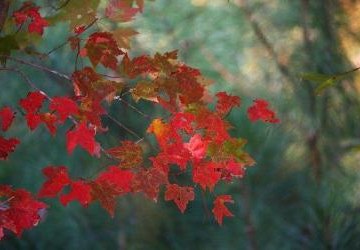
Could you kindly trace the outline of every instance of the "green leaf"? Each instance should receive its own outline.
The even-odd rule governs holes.
[[[334,84],[341,80],[345,78],[350,74],[360,69],[360,67],[359,67],[349,71],[337,74],[331,74],[331,75],[315,73],[304,73],[299,76],[304,80],[306,80],[314,82],[318,84],[318,85],[315,90],[315,95],[319,95],[326,89],[330,87],[334,86]]]
[[[6,35],[8,36],[0,37],[0,63],[3,65],[5,65],[6,61],[6,57],[4,56],[10,56],[12,50],[16,50],[20,48],[19,47],[14,35]]]

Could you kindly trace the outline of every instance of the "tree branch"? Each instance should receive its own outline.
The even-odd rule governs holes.
[[[0,35],[1,33],[6,20],[8,13],[8,12],[10,5],[10,0],[0,0]]]
[[[234,2],[240,9],[244,14],[246,19],[250,24],[256,36],[261,43],[269,54],[275,63],[279,71],[285,79],[286,79],[290,82],[293,82],[293,78],[288,70],[288,68],[280,62],[279,58],[275,50],[262,30],[260,26],[256,20],[255,19],[252,12],[251,11],[247,6],[246,0],[235,0]]]

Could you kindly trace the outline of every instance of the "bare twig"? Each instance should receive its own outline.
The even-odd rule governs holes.
[[[5,23],[5,21],[7,17],[10,4],[10,0],[4,0],[0,1],[0,34],[2,30]]]

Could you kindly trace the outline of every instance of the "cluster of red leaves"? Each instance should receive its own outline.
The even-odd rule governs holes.
[[[61,203],[65,206],[70,202],[78,201],[84,208],[97,201],[113,217],[117,198],[130,193],[142,193],[150,199],[156,201],[162,192],[166,201],[173,201],[183,214],[189,203],[195,199],[195,191],[198,186],[204,192],[214,192],[218,183],[231,182],[244,176],[246,167],[252,166],[255,162],[244,149],[247,140],[230,137],[231,124],[224,119],[234,107],[240,107],[241,101],[239,97],[220,92],[216,94],[215,108],[211,108],[206,87],[207,81],[198,70],[177,61],[177,50],[152,56],[144,55],[132,58],[124,51],[128,48],[127,41],[129,34],[118,32],[125,37],[115,38],[112,32],[94,32],[85,39],[79,38],[89,26],[80,26],[71,31],[77,34],[69,38],[71,48],[83,57],[88,57],[93,67],[85,67],[74,72],[71,78],[73,86],[73,97],[64,96],[50,97],[40,91],[29,92],[19,103],[24,112],[28,127],[33,131],[43,123],[51,134],[55,135],[58,127],[70,120],[73,125],[66,133],[66,147],[70,155],[78,145],[91,155],[99,157],[102,151],[117,163],[108,167],[92,179],[70,179],[67,166],[49,166],[42,169],[46,179],[38,194],[39,198],[59,197]],[[147,100],[159,105],[171,114],[167,119],[158,118],[152,119],[146,132],[154,135],[159,149],[158,154],[150,158],[151,163],[146,165],[143,159],[143,150],[137,142],[125,141],[104,151],[95,138],[96,134],[106,132],[101,119],[106,113],[102,102],[112,103],[125,87],[125,82],[108,80],[94,70],[99,64],[116,72],[127,82],[126,86],[134,101]],[[33,199],[29,193],[23,190],[14,190],[7,186],[0,186],[0,197],[8,198],[0,206],[0,237],[4,227],[19,235],[24,229],[34,226],[40,219],[39,212],[46,205]],[[111,0],[106,9],[106,14],[110,19],[125,22],[130,20],[139,12],[143,11],[143,0]],[[41,35],[48,23],[39,13],[39,8],[30,2],[25,2],[21,8],[12,14],[17,25],[22,25],[29,19],[29,32],[35,32]],[[251,121],[260,120],[271,123],[278,123],[278,119],[265,100],[259,99],[254,101],[254,105],[248,108],[248,116]],[[217,222],[221,225],[224,217],[234,216],[224,204],[233,202],[231,195],[218,195],[215,199],[212,211]],[[6,139],[0,136],[0,159],[4,161],[20,142],[17,138]],[[8,106],[0,109],[0,128],[5,132],[11,125],[15,114]],[[183,175],[187,177],[187,184],[179,183],[174,176]],[[65,193],[64,188],[70,190]]]
[[[22,234],[23,230],[31,228],[37,225],[40,220],[45,208],[47,207],[45,203],[35,200],[29,192],[25,190],[21,189],[16,190],[11,188],[10,186],[0,185],[0,198],[2,199],[0,202],[0,239],[3,238],[4,234],[3,230],[6,229],[11,231],[19,236]]]
[[[16,146],[21,142],[16,138],[13,138],[7,139],[2,136],[0,136],[0,160],[4,160],[7,159],[8,155],[15,150]],[[4,106],[6,107],[1,108],[0,111],[0,123],[1,129],[4,133],[5,132],[9,129],[14,119],[15,115],[15,114],[10,107]]]
[[[39,12],[40,8],[35,6],[32,2],[24,2],[21,8],[13,13],[13,15],[16,25],[22,26],[26,21],[30,19],[30,21],[28,27],[28,31],[31,33],[37,33],[42,36],[45,27],[49,25],[48,21],[41,16]]]

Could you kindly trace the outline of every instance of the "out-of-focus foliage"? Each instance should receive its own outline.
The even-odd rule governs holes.
[[[213,91],[225,89],[245,97],[241,104],[251,104],[253,96],[267,98],[281,111],[279,115],[282,123],[272,127],[260,123],[253,127],[244,117],[243,111],[233,110],[229,117],[237,128],[233,131],[234,135],[249,138],[247,149],[257,161],[256,165],[248,169],[247,175],[242,182],[220,188],[214,192],[232,194],[235,204],[229,204],[235,217],[230,220],[225,219],[221,228],[211,218],[212,198],[208,193],[196,193],[201,199],[189,203],[186,213],[182,217],[174,204],[162,202],[153,204],[142,197],[126,197],[119,202],[115,219],[112,219],[96,205],[86,210],[74,203],[65,208],[55,201],[45,221],[33,230],[24,233],[22,239],[11,239],[0,243],[0,248],[9,249],[309,249],[360,249],[360,217],[360,173],[359,168],[360,150],[360,115],[358,74],[354,73],[317,96],[316,85],[299,77],[302,72],[314,72],[325,75],[332,75],[350,70],[359,65],[360,22],[359,13],[360,4],[350,0],[300,0],[296,1],[262,0],[247,1],[243,0],[156,0],[145,5],[144,13],[135,21],[139,33],[133,46],[140,53],[146,52],[150,54],[179,49],[183,61],[190,65],[201,69],[203,73],[214,80]],[[75,153],[73,157],[64,160],[60,151],[64,138],[52,138],[46,133],[38,131],[24,137],[23,143],[13,155],[13,166],[6,162],[1,164],[0,175],[2,182],[24,187],[34,191],[39,190],[42,166],[50,164],[74,166],[72,176],[82,173],[91,174],[97,163],[92,158]],[[0,100],[3,105],[26,95],[27,91],[18,75],[7,78],[0,73],[0,81],[6,91],[0,91]],[[120,105],[114,105],[112,112],[119,117],[126,117],[125,123],[136,131],[144,131],[145,125],[138,121],[143,118],[131,110]],[[52,82],[44,82],[45,75],[22,66],[23,71],[33,75],[35,81],[51,93],[68,91],[59,79],[53,78]],[[70,48],[62,48],[47,60],[50,66],[67,73],[73,71],[67,63],[70,53]],[[62,34],[62,27],[45,31],[42,50],[47,51],[57,45]],[[131,136],[125,131],[119,130],[106,143]],[[157,112],[140,100],[138,104],[142,112],[153,115]],[[19,125],[15,129],[17,134],[27,134],[27,129]],[[34,151],[42,151],[41,158],[34,158]],[[49,140],[59,145],[48,147]],[[40,4],[48,4],[53,1],[42,0]],[[46,32],[51,32],[52,36],[46,36]]]

